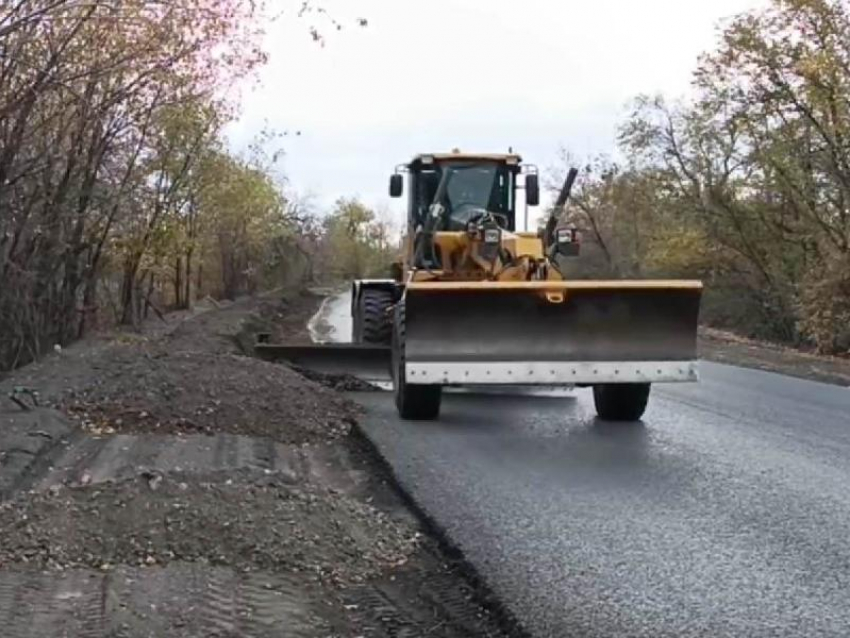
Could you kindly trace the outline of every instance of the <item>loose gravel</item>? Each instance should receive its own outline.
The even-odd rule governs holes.
[[[417,545],[418,532],[392,520],[369,505],[319,486],[293,485],[280,477],[243,471],[219,476],[143,473],[133,480],[97,485],[53,488],[45,492],[24,494],[16,500],[0,504],[0,567],[25,565],[60,570],[82,567],[107,570],[117,565],[161,566],[174,562],[203,562],[250,571],[259,570],[274,573],[296,573],[335,584],[358,583],[391,567],[404,564]]]

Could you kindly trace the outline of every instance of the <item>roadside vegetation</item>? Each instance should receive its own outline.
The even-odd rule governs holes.
[[[362,408],[336,390],[363,389],[347,380],[314,376],[251,356],[261,334],[274,343],[309,341],[307,325],[326,293],[304,288],[386,275],[399,249],[399,223],[355,198],[341,198],[324,211],[291,190],[278,167],[280,136],[269,130],[239,152],[226,139],[227,126],[238,115],[239,93],[265,61],[262,25],[269,16],[259,0],[13,0],[0,3],[0,474],[0,622],[3,637],[66,636],[444,636],[513,636],[525,634],[457,551],[440,540],[409,507],[393,477],[359,429]],[[835,352],[847,350],[850,320],[848,128],[850,124],[850,9],[821,0],[775,0],[772,10],[731,23],[718,51],[701,60],[693,102],[672,104],[660,98],[641,98],[621,133],[622,156],[590,161],[567,215],[583,229],[588,252],[576,265],[578,276],[699,276],[710,290],[706,316],[712,323]],[[745,344],[751,365],[845,384],[850,363],[826,367],[822,357],[797,358]],[[341,25],[309,1],[293,0],[289,6],[318,47]],[[742,345],[717,337],[712,358],[740,363]],[[100,330],[119,324],[135,330]]]
[[[239,90],[266,59],[261,47],[264,7],[251,0],[83,2],[75,0],[22,0],[4,3],[0,9],[0,355],[0,371],[26,363],[57,344],[65,345],[93,328],[118,323],[134,325],[150,313],[187,308],[199,297],[231,298],[267,287],[300,283],[326,274],[317,270],[317,255],[332,256],[332,270],[342,276],[371,272],[377,265],[362,247],[388,242],[382,225],[373,226],[374,214],[355,201],[344,201],[324,223],[287,193],[284,178],[276,169],[278,135],[266,133],[242,154],[228,148],[223,129],[237,114]],[[343,27],[312,4],[296,2],[290,6],[320,46],[324,41],[323,31]]]
[[[145,316],[191,307],[198,298],[231,298],[275,286],[298,286],[385,275],[398,249],[399,228],[384,214],[346,197],[324,212],[290,190],[277,166],[282,138],[268,131],[242,152],[233,151],[223,131],[238,113],[239,93],[266,59],[261,45],[266,8],[250,0],[83,2],[75,0],[20,0],[0,9],[0,370],[22,365],[58,344],[65,345],[94,329],[118,323],[136,326]],[[700,277],[708,284],[702,319],[710,325],[832,354],[848,353],[850,340],[850,5],[844,0],[774,0],[765,10],[738,16],[725,24],[716,48],[698,60],[691,97],[683,102],[662,96],[639,96],[621,127],[617,155],[581,161],[565,152],[564,165],[584,164],[567,217],[584,232],[585,257],[569,267],[573,276]],[[340,25],[313,4],[296,2],[290,7],[319,45]]]
[[[599,157],[586,162],[567,216],[582,230],[587,254],[577,269],[584,276],[679,276],[703,278],[708,286],[702,320],[749,336],[814,347],[821,353],[837,354],[850,352],[850,5],[844,0],[773,0],[765,10],[741,15],[724,26],[716,49],[702,56],[695,69],[691,99],[677,102],[663,96],[640,96],[620,130],[618,157]],[[577,161],[565,153],[565,165]]]

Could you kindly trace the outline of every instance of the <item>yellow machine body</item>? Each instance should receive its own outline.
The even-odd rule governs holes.
[[[415,215],[410,215],[404,249],[402,286],[405,309],[404,379],[410,384],[515,384],[548,385],[693,381],[697,379],[696,338],[702,283],[698,281],[661,280],[569,281],[564,278],[542,232],[515,232],[513,221],[500,228],[498,251],[484,244],[481,229],[439,230],[429,235],[432,264],[424,263],[415,246],[424,239]],[[436,154],[428,157],[434,164],[459,162],[462,166],[493,163],[519,167],[522,159],[515,155]],[[412,172],[420,168],[416,158],[410,166]]]
[[[569,280],[560,269],[560,260],[575,258],[580,247],[575,229],[561,226],[557,214],[564,206],[578,171],[571,171],[546,225],[537,233],[517,230],[518,198],[523,190],[527,205],[539,203],[539,186],[535,167],[525,166],[517,154],[468,154],[456,153],[419,155],[390,178],[390,195],[402,196],[406,171],[408,190],[407,230],[402,253],[391,278],[352,282],[352,345],[334,344],[304,348],[258,343],[257,350],[261,355],[320,371],[345,372],[372,380],[383,372],[392,380],[396,404],[402,418],[431,419],[438,416],[443,385],[479,385],[592,386],[598,414],[603,418],[634,421],[642,416],[652,382],[697,381],[697,329],[702,288],[700,281],[639,280]]]

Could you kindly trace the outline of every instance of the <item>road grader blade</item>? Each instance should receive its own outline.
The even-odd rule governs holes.
[[[702,284],[689,281],[580,281],[496,282],[429,282],[408,284],[405,296],[405,381],[412,384],[592,385],[618,383],[646,383],[697,380],[696,347],[697,326]]]
[[[385,346],[361,344],[283,345],[260,343],[255,345],[256,356],[269,361],[282,361],[297,367],[325,374],[341,374],[354,376],[369,382],[390,382],[390,348]]]

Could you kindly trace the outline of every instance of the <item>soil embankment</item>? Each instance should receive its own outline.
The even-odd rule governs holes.
[[[322,301],[316,294],[288,294],[246,299],[197,314],[169,317],[170,324],[149,326],[143,333],[117,333],[80,343],[8,377],[0,385],[0,623],[6,636],[205,636],[491,636],[504,635],[459,564],[444,554],[401,501],[387,475],[352,431],[360,409],[342,395],[289,369],[245,355],[257,332],[269,332],[274,340],[309,340],[306,323]]]
[[[700,329],[699,340],[700,356],[708,360],[743,367],[763,370],[815,381],[850,387],[850,357],[840,357],[822,356],[780,345],[744,338],[729,332],[705,327]]]

